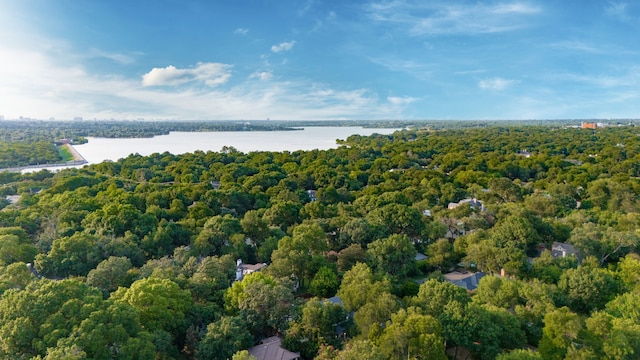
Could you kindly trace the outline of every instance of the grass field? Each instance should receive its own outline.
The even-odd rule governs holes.
[[[58,146],[59,155],[63,162],[73,161],[74,159],[73,155],[72,154],[67,147],[68,146],[63,145],[62,146]]]

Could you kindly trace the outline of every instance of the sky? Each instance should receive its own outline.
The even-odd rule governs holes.
[[[640,1],[562,0],[533,1],[399,0],[276,0],[1,0],[0,5],[0,115],[7,119],[26,118],[63,120],[81,116],[85,119],[259,120],[386,119],[408,120],[485,119],[617,119],[640,118]]]

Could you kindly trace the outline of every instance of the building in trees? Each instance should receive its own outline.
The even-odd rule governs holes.
[[[564,258],[568,256],[573,256],[577,258],[578,256],[577,252],[574,247],[573,245],[565,243],[559,242],[553,242],[552,246],[551,253],[554,258]]]
[[[281,343],[282,339],[278,336],[274,336],[262,340],[260,344],[255,346],[248,349],[249,354],[253,356],[258,360],[296,360],[300,359],[300,353],[292,352],[282,348]]]
[[[456,285],[464,288],[468,291],[475,291],[477,288],[481,278],[487,275],[483,272],[478,272],[474,273],[453,271],[444,275],[444,279]]]
[[[237,264],[236,271],[236,281],[240,281],[241,280],[247,275],[257,271],[260,271],[268,265],[266,263],[250,264],[244,264],[241,259],[238,259],[236,263]]]

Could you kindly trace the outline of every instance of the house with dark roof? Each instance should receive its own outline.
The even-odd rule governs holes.
[[[480,279],[486,275],[484,272],[475,272],[477,273],[465,272],[454,271],[443,275],[445,280],[450,282],[458,286],[462,287],[471,292],[476,290],[478,286]]]
[[[258,360],[296,360],[301,359],[300,353],[292,352],[281,347],[281,343],[282,339],[278,336],[274,336],[262,340],[260,344],[255,346],[248,349],[249,354],[253,356]]]
[[[576,250],[573,245],[565,243],[559,242],[554,242],[551,249],[551,253],[554,258],[563,258],[569,256],[573,256],[577,258],[578,257],[578,253]]]

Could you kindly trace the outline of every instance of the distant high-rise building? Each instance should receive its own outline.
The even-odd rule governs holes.
[[[73,120],[76,121],[82,121],[83,119],[83,117],[74,117]]]
[[[5,119],[4,115],[0,115],[0,121],[6,120]]]

